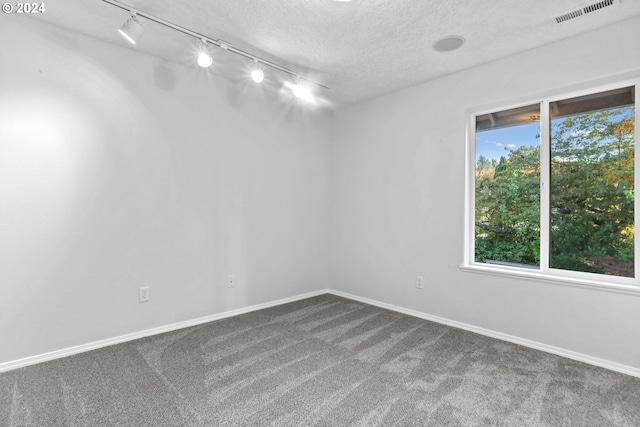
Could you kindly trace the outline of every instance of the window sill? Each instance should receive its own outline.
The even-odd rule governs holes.
[[[615,283],[604,281],[580,279],[576,278],[547,274],[537,271],[528,270],[524,271],[518,269],[493,266],[487,265],[474,264],[472,265],[462,265],[458,268],[463,272],[484,274],[501,277],[513,277],[525,280],[530,280],[567,286],[585,289],[591,289],[609,292],[640,296],[640,286],[638,285]]]

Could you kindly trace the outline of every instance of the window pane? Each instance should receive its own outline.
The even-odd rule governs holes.
[[[635,109],[633,103],[634,88],[630,87],[557,102],[550,104],[551,130],[551,230],[550,267],[554,268],[627,277],[634,277],[634,135]]]
[[[475,181],[475,262],[482,262],[536,268],[540,265],[540,130],[539,122],[540,110],[539,103],[531,106],[479,116],[476,119],[476,137],[475,146],[476,158]]]

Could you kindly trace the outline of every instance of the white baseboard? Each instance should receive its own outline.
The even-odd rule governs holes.
[[[630,366],[553,346],[487,329],[444,318],[389,304],[370,299],[349,294],[344,292],[332,290],[328,290],[328,293],[401,313],[476,333],[549,353],[597,366],[636,377],[640,377],[640,369]]]
[[[254,311],[272,307],[308,298],[329,293],[329,289],[325,289],[304,294],[229,311],[154,328],[93,342],[63,349],[24,358],[8,362],[0,363],[0,372],[3,372],[72,355],[97,349],[108,346],[155,335],[226,318]]]
[[[521,345],[571,359],[601,367],[636,377],[640,377],[640,369],[630,366],[553,346],[448,319],[346,293],[329,289],[325,289],[304,294],[207,316],[154,328],[67,348],[7,362],[0,364],[0,372],[3,372],[92,350],[108,346],[202,324],[288,303],[328,293],[408,315],[458,328],[486,336]]]

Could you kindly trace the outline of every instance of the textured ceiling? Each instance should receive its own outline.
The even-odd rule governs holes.
[[[557,24],[553,17],[593,3],[597,0],[539,0],[519,1],[507,0],[354,0],[348,3],[325,0],[122,0],[127,5],[215,39],[224,39],[239,48],[292,69],[327,85],[330,89],[318,89],[318,95],[336,106],[347,105],[569,37],[640,15],[640,0],[616,0],[614,5],[576,19]],[[116,31],[129,14],[100,0],[65,0],[46,3],[47,12],[32,17],[164,59],[196,66],[193,57],[195,39],[140,18],[146,32],[136,47],[129,45]],[[216,48],[216,73],[232,80],[242,79],[239,64],[249,62]],[[441,53],[432,50],[432,44],[444,35],[461,35],[467,42],[457,51]],[[280,72],[269,72],[272,80],[286,77]]]

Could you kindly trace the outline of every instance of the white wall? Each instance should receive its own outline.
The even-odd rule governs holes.
[[[191,64],[172,63],[31,20],[3,20],[0,31],[0,363],[326,288],[328,267],[328,134],[325,113],[308,113],[254,88],[242,87]],[[151,302],[138,303],[138,286],[151,286]],[[236,289],[227,289],[225,279],[231,273],[236,275]]]
[[[3,20],[0,31],[0,363],[325,288],[334,289],[640,368],[640,297],[461,272],[464,205],[464,126],[467,108],[504,102],[640,68],[635,41],[640,38],[640,20],[634,20],[336,111],[335,117],[296,109],[264,93],[239,86],[189,64],[171,63],[30,20]],[[151,286],[151,303],[137,303],[138,286]],[[238,287],[226,289],[225,276],[236,273]],[[415,275],[426,276],[425,291],[415,290]]]
[[[640,38],[640,19],[635,19],[478,67],[337,111],[334,120],[331,159],[331,287],[337,290],[410,309],[634,367],[640,369],[640,297],[459,271],[463,256],[465,132],[466,109],[481,106],[499,106],[503,103],[633,70],[640,70],[637,42]],[[415,290],[416,275],[425,275],[425,290]]]

